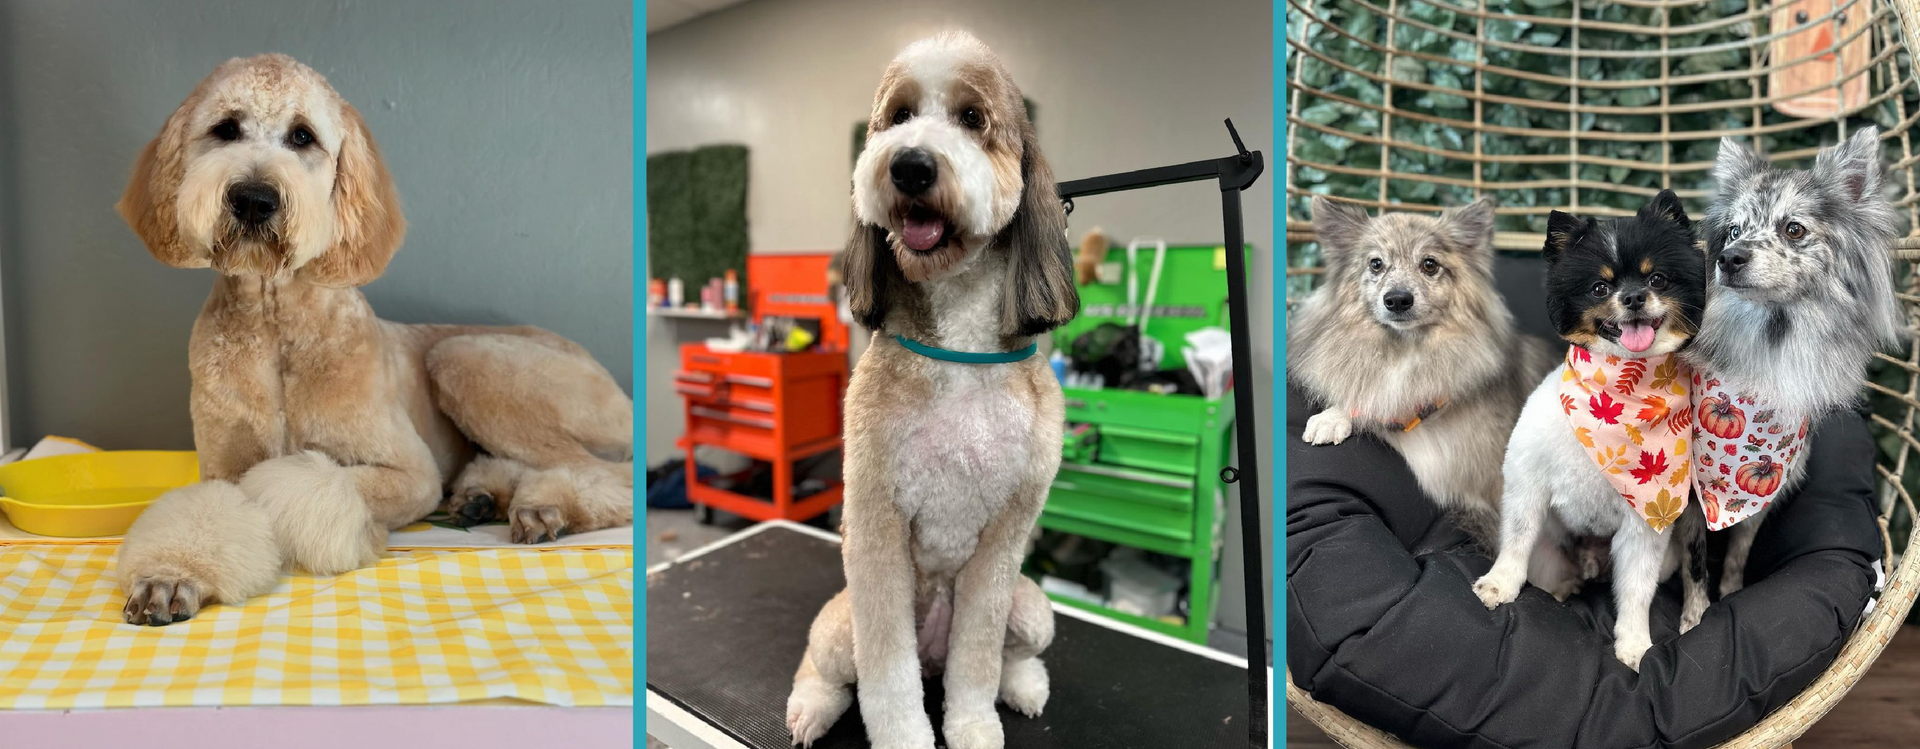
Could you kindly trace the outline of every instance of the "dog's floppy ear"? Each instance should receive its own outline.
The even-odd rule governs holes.
[[[874,331],[880,330],[896,296],[907,282],[894,257],[884,229],[880,227],[864,224],[856,216],[848,247],[844,252],[844,285],[846,289],[849,311],[862,326]]]
[[[1663,189],[1651,200],[1640,209],[1639,213],[1643,216],[1670,221],[1678,224],[1682,227],[1689,227],[1691,222],[1675,192],[1670,189]]]
[[[1323,256],[1331,260],[1345,257],[1361,240],[1365,228],[1371,219],[1363,209],[1334,201],[1322,195],[1315,195],[1312,199],[1312,219],[1316,236],[1321,246]]]
[[[1723,136],[1720,141],[1712,173],[1712,177],[1721,195],[1729,194],[1752,175],[1766,167],[1766,160],[1756,155],[1729,136]]]
[[[1555,210],[1549,213],[1546,240],[1542,249],[1543,258],[1549,263],[1557,262],[1565,251],[1580,239],[1589,227],[1589,223],[1571,214]]]
[[[1813,170],[1824,180],[1829,180],[1840,185],[1845,198],[1856,203],[1879,197],[1883,177],[1877,127],[1869,126],[1857,131],[1845,142],[1818,152]]]
[[[1033,127],[1022,119],[1022,193],[1020,206],[997,242],[1013,254],[1009,260],[1003,310],[1002,332],[1012,336],[1034,336],[1061,326],[1078,314],[1080,302],[1074,279],[1072,250],[1068,240],[1066,215],[1053,174],[1041,153]]]
[[[403,241],[406,225],[393,181],[385,166],[378,147],[357,110],[343,101],[341,106],[343,130],[331,198],[334,211],[334,242],[326,251],[299,270],[303,278],[318,285],[339,287],[364,285],[379,276]]]
[[[158,135],[144,147],[137,159],[126,189],[115,207],[116,211],[136,233],[153,256],[167,265],[179,268],[209,267],[210,259],[191,250],[180,238],[177,210],[177,192],[185,174],[186,123],[201,98],[202,88],[198,88],[171,114]]]

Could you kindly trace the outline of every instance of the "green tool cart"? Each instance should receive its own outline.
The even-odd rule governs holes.
[[[1205,644],[1217,599],[1217,573],[1223,526],[1224,494],[1219,472],[1227,464],[1235,411],[1230,390],[1213,398],[1132,390],[1064,388],[1068,429],[1061,463],[1039,522],[1042,528],[1188,560],[1184,583],[1187,612],[1182,624],[1140,616],[1070,596],[1049,593],[1054,600],[1192,642]],[[1206,327],[1227,328],[1225,249],[1213,246],[1168,246],[1144,334],[1165,347],[1160,370],[1185,370],[1186,334]],[[1128,259],[1123,247],[1110,250],[1100,280],[1080,287],[1082,314],[1054,334],[1055,351],[1067,351],[1076,337],[1104,323],[1133,325],[1136,313],[1128,301]],[[1146,246],[1137,253],[1137,293],[1144,297],[1156,250]]]

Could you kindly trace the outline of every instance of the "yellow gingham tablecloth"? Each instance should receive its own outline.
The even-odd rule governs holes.
[[[0,545],[0,709],[179,706],[428,704],[510,698],[561,706],[633,705],[632,548],[590,548],[393,551],[374,567],[332,577],[291,576],[270,593],[240,606],[210,605],[190,621],[162,627],[133,626],[122,621],[123,597],[112,574],[117,544]]]

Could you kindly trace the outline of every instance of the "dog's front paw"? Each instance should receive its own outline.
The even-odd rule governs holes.
[[[1003,730],[997,713],[990,712],[976,718],[955,718],[951,716],[946,720],[943,732],[947,749],[1003,749],[1004,743]]]
[[[513,543],[524,544],[532,544],[558,540],[567,530],[563,512],[559,507],[534,505],[518,505],[509,510],[510,536]]]
[[[1490,610],[1494,609],[1501,605],[1512,602],[1517,596],[1519,592],[1519,585],[1510,583],[1497,579],[1494,574],[1488,573],[1473,584],[1473,591],[1486,608]]]
[[[1645,636],[1638,636],[1634,637],[1617,638],[1615,649],[1616,658],[1631,669],[1638,673],[1643,655],[1651,646],[1650,640]]]
[[[479,490],[473,490],[463,494],[455,495],[448,499],[445,508],[452,524],[465,528],[483,524],[499,519],[498,503],[492,494]]]
[[[122,611],[125,621],[134,625],[160,626],[190,620],[198,611],[202,602],[202,596],[210,589],[208,585],[183,573],[141,575],[129,581],[129,593]]]
[[[1014,710],[1029,717],[1039,717],[1050,695],[1049,677],[1044,665],[1038,658],[1027,658],[1003,666],[999,696],[1001,701]]]
[[[1719,588],[1719,595],[1722,600],[1745,587],[1743,570],[1729,569],[1725,571]]]
[[[852,701],[852,694],[846,686],[832,687],[818,683],[796,684],[794,691],[790,696],[787,709],[787,725],[794,745],[805,747],[822,737],[848,708]]]
[[[1328,409],[1309,418],[1303,431],[1303,440],[1310,444],[1320,445],[1341,443],[1352,434],[1352,422],[1348,417]]]

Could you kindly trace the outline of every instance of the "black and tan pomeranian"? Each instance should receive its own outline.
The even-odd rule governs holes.
[[[1692,226],[1675,193],[1663,191],[1631,217],[1589,221],[1558,211],[1551,213],[1545,246],[1548,315],[1557,332],[1569,344],[1565,361],[1537,385],[1521,412],[1505,452],[1500,552],[1490,572],[1474,584],[1475,592],[1490,609],[1514,600],[1528,580],[1561,600],[1578,589],[1582,575],[1566,554],[1573,536],[1611,537],[1611,569],[1617,612],[1614,632],[1616,658],[1635,670],[1650,644],[1649,611],[1657,584],[1699,550],[1680,541],[1700,538],[1695,525],[1674,531],[1688,505],[1691,371],[1677,354],[1696,334],[1706,301],[1707,263],[1695,244]],[[1697,623],[1707,604],[1704,581],[1695,569],[1686,576],[1687,600],[1682,619],[1683,631]]]

